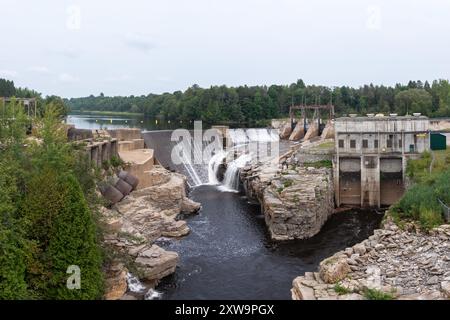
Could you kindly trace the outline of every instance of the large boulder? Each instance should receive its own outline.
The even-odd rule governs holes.
[[[187,235],[190,231],[190,230],[186,222],[187,221],[179,220],[167,219],[167,221],[164,225],[164,229],[162,230],[161,235],[167,237],[174,237],[176,238],[181,237]]]
[[[201,207],[201,204],[190,199],[186,197],[184,198],[183,199],[181,205],[181,212],[186,214],[190,214],[195,213],[199,211]]]
[[[319,272],[321,279],[327,283],[333,284],[344,279],[351,270],[349,265],[344,257],[339,257],[333,256],[324,260],[320,263]]]
[[[159,280],[175,272],[179,257],[176,252],[166,251],[158,246],[153,244],[150,248],[139,253],[138,257],[135,261],[141,268],[143,272],[145,279],[150,281],[153,280]]]

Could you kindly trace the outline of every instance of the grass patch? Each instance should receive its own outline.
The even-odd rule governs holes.
[[[435,161],[433,165],[433,173],[445,171],[448,168],[450,168],[450,149],[446,149],[446,150],[433,151],[435,157]]]
[[[344,287],[338,283],[336,283],[334,287],[334,291],[339,295],[343,295],[352,293],[352,291]]]
[[[293,185],[293,181],[291,180],[287,180],[283,182],[283,184],[284,188],[288,188],[292,186]]]
[[[368,300],[393,300],[394,298],[393,294],[387,293],[381,291],[376,289],[372,289],[366,288],[365,290],[364,288],[363,296]]]
[[[309,162],[305,162],[304,165],[306,167],[323,168],[332,168],[332,161],[330,160],[319,160],[321,161]]]
[[[334,148],[335,144],[334,141],[327,141],[329,142],[325,142],[315,147],[318,149],[330,149]]]

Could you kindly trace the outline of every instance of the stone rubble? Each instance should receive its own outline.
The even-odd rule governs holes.
[[[319,267],[319,271],[314,273],[308,272],[293,280],[292,296],[293,300],[320,300],[324,299],[341,300],[367,299],[364,294],[368,288],[390,294],[394,299],[405,300],[427,300],[450,299],[450,225],[443,225],[426,233],[411,227],[406,230],[402,230],[387,217],[382,229],[375,230],[374,234],[362,242],[337,253],[321,262]],[[340,289],[336,289],[337,285]]]

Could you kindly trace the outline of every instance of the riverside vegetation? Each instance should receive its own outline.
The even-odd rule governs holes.
[[[412,220],[418,222],[422,228],[427,230],[440,225],[444,222],[442,212],[442,206],[438,200],[448,205],[450,205],[450,150],[445,150],[441,151],[431,151],[434,153],[424,153],[419,160],[409,160],[406,173],[413,184],[406,192],[400,201],[390,209],[390,213],[396,222],[401,226],[404,220]]]
[[[96,224],[98,202],[95,191],[96,177],[82,153],[66,142],[66,134],[58,117],[60,110],[53,103],[43,106],[43,117],[36,120],[33,138],[26,138],[27,118],[18,107],[13,115],[7,110],[0,111],[0,281],[0,299],[92,299],[99,298],[103,295],[102,252],[99,243],[100,234]],[[70,265],[77,265],[81,271],[81,290],[71,290],[66,287],[67,270]]]

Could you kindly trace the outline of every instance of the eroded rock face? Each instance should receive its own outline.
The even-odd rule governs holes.
[[[375,230],[374,234],[359,244],[339,252],[321,262],[319,273],[314,273],[312,277],[309,272],[293,281],[293,299],[303,299],[303,294],[299,294],[300,290],[311,293],[312,288],[316,299],[366,299],[365,292],[369,289],[384,293],[395,299],[406,300],[426,300],[449,299],[450,279],[450,225],[444,225],[432,230],[428,233],[423,233],[412,227],[402,231],[388,218],[382,229]],[[341,292],[337,294],[334,283],[338,283]],[[327,290],[324,291],[324,283],[328,285]],[[305,289],[300,286],[306,286],[311,289]]]
[[[246,168],[240,173],[248,196],[256,198],[261,204],[265,216],[265,220],[273,240],[305,239],[313,236],[318,233],[323,225],[334,211],[334,194],[331,170],[326,168],[306,168],[302,166],[292,166],[288,169],[280,169],[277,164],[261,166]]]
[[[105,243],[112,246],[117,250],[131,257],[134,262],[146,279],[155,283],[164,277],[174,272],[178,261],[178,253],[166,251],[152,243],[162,236],[169,237],[179,237],[187,235],[190,231],[186,221],[176,219],[181,212],[190,213],[200,210],[200,204],[190,200],[186,197],[185,182],[185,177],[176,173],[172,173],[159,166],[155,166],[150,173],[154,179],[152,186],[132,192],[121,201],[109,209],[103,208],[101,219],[107,233],[104,238]],[[122,273],[119,286],[118,278],[114,277],[110,280],[112,289],[108,297],[116,299],[120,294],[123,288]]]
[[[104,300],[117,300],[121,298],[126,292],[128,288],[126,278],[127,274],[127,270],[122,263],[115,263],[107,270],[107,277],[105,280],[105,289]]]

